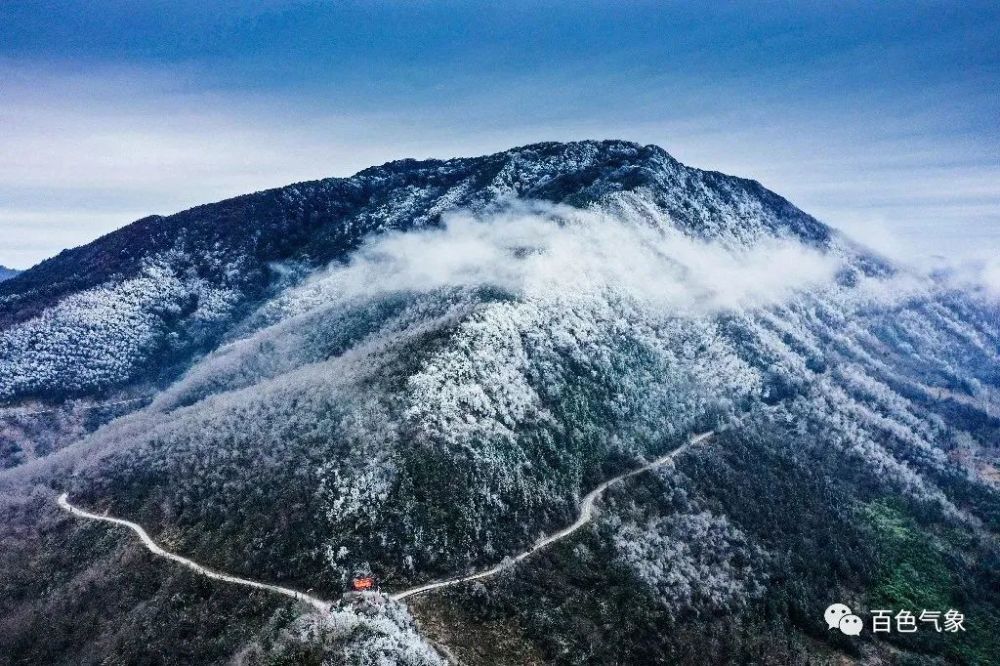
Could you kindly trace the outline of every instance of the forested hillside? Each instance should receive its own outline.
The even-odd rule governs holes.
[[[9,663],[561,663],[998,663],[996,637],[1000,632],[1000,450],[1000,303],[983,289],[892,265],[754,182],[684,166],[656,147],[613,141],[533,145],[479,158],[395,162],[346,178],[303,183],[141,221],[0,284],[0,540],[0,660]],[[340,597],[355,576],[372,575],[388,592],[501,562],[576,519],[580,498],[600,483],[711,429],[716,434],[662,467],[612,487],[594,523],[490,579],[406,599]],[[167,548],[236,575],[314,591],[337,603],[327,615],[270,595],[219,585],[151,557],[126,532],[70,518],[53,501],[64,490],[81,505],[139,522]],[[822,611],[836,600],[861,613],[874,608],[962,610],[965,632],[847,636],[827,630]]]

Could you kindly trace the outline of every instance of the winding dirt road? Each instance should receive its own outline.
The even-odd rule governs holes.
[[[293,589],[234,576],[215,571],[192,560],[168,551],[159,546],[139,524],[123,519],[92,513],[76,507],[69,502],[67,493],[63,493],[58,499],[59,506],[74,515],[82,518],[109,523],[129,528],[137,534],[147,549],[155,555],[174,561],[201,575],[217,580],[281,594],[309,604],[321,611],[329,611],[332,602],[329,602]]]
[[[640,467],[607,480],[602,483],[584,497],[580,505],[580,515],[574,523],[563,529],[541,539],[531,548],[488,569],[464,576],[429,583],[395,593],[390,595],[392,599],[401,600],[414,595],[449,586],[490,577],[498,573],[508,566],[521,561],[542,549],[569,536],[593,520],[596,501],[610,486],[659,466],[671,460],[692,446],[710,437],[714,432],[709,431],[692,437],[689,441],[676,449]]]
[[[429,583],[390,594],[391,599],[400,600],[429,591],[493,576],[512,564],[523,560],[542,549],[569,536],[593,520],[596,501],[611,486],[668,462],[692,446],[710,437],[714,433],[710,431],[692,437],[689,441],[676,449],[640,467],[607,480],[602,483],[584,497],[580,505],[580,514],[576,521],[567,527],[541,539],[529,549],[493,567],[467,575]],[[216,580],[280,594],[308,604],[323,612],[331,610],[332,602],[289,588],[217,572],[192,560],[168,551],[157,544],[139,524],[123,519],[92,513],[74,506],[69,502],[67,493],[63,493],[58,499],[59,507],[80,518],[108,523],[128,528],[137,534],[147,549],[155,555],[174,561],[201,575]]]

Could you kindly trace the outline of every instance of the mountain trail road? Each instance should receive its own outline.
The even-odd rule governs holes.
[[[309,604],[322,611],[328,611],[332,603],[290,588],[233,576],[215,571],[192,560],[168,551],[159,546],[140,525],[131,521],[86,511],[74,506],[69,502],[67,493],[63,493],[58,499],[59,506],[77,517],[109,523],[129,528],[136,533],[147,549],[155,555],[174,561],[201,575],[217,580],[281,594]]]
[[[593,520],[596,501],[608,488],[626,479],[643,473],[670,461],[690,447],[710,437],[714,431],[709,431],[697,435],[676,449],[640,467],[604,481],[582,499],[580,506],[580,514],[576,521],[564,529],[542,538],[529,549],[518,554],[491,568],[463,576],[429,583],[391,594],[392,599],[401,600],[414,595],[449,586],[490,577],[498,573],[508,566],[521,561],[542,549],[569,536]]]
[[[694,445],[712,436],[713,430],[696,435],[676,449],[642,466],[604,481],[581,499],[580,514],[575,522],[563,529],[539,539],[532,547],[490,568],[466,575],[428,583],[387,595],[393,599],[399,601],[415,595],[450,586],[490,577],[502,571],[507,567],[523,560],[542,549],[569,536],[593,520],[596,502],[608,488],[626,479],[662,465],[679,455]],[[201,575],[216,580],[280,594],[308,604],[321,611],[330,611],[332,602],[294,589],[222,573],[204,566],[190,559],[165,550],[152,539],[142,526],[131,521],[86,511],[71,504],[67,492],[58,497],[59,506],[76,517],[126,527],[137,534],[145,547],[153,554],[173,561]]]

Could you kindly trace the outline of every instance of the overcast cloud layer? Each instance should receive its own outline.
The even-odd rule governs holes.
[[[170,213],[197,204],[299,180],[342,175],[395,158],[475,155],[541,140],[622,138],[661,145],[687,164],[756,178],[809,212],[896,257],[985,254],[1000,246],[1000,45],[1000,11],[994,3],[897,3],[713,8],[655,3],[511,3],[494,8],[472,3],[223,2],[206,9],[202,3],[43,2],[13,0],[0,6],[0,127],[0,263],[22,268],[150,213]]]

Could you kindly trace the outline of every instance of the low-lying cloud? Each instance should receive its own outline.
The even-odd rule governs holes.
[[[943,257],[936,257],[927,270],[938,282],[943,284],[947,287],[978,295],[994,303],[1000,302],[1000,260],[985,252],[982,256],[966,258],[959,261],[950,260]]]
[[[599,212],[535,203],[517,204],[484,216],[464,211],[446,215],[442,227],[414,232],[395,232],[373,239],[361,247],[347,265],[339,265],[295,291],[299,307],[339,298],[356,299],[396,292],[426,292],[449,287],[495,286],[527,299],[559,299],[591,294],[634,299],[654,308],[692,314],[773,304],[785,300],[792,292],[830,282],[840,265],[837,259],[793,240],[765,240],[751,247],[734,247],[692,239],[667,224],[653,226],[647,221],[624,219]]]

